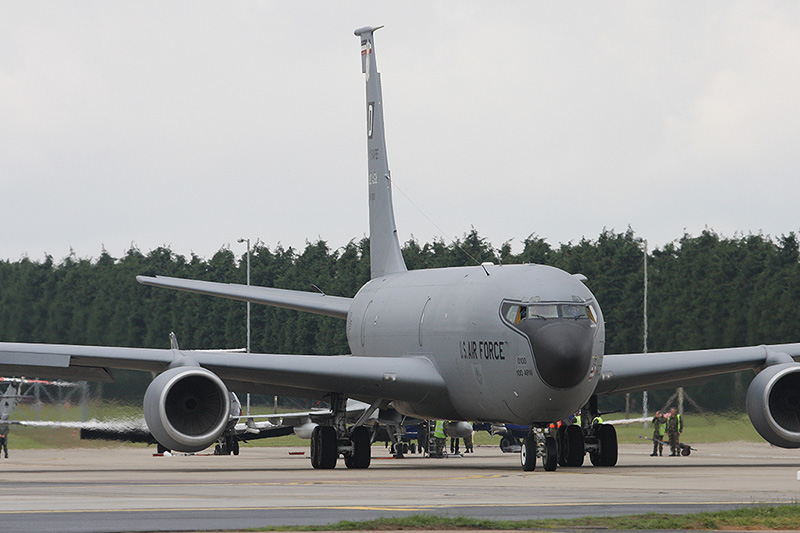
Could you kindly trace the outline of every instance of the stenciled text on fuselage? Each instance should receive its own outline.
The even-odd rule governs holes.
[[[460,354],[462,359],[489,360],[506,360],[503,352],[506,341],[459,341]]]

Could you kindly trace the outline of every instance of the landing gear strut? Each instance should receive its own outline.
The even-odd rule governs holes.
[[[215,445],[214,455],[239,455],[239,443],[236,437],[232,435],[228,435],[221,438],[219,444]]]
[[[345,459],[345,465],[349,468],[364,469],[369,467],[371,460],[371,446],[374,434],[365,426],[358,426],[350,428],[346,427],[346,398],[340,395],[331,395],[331,408],[333,415],[329,425],[322,425],[315,427],[312,433],[310,451],[312,467],[316,469],[331,469],[335,468],[339,455],[343,455]]]
[[[594,466],[615,466],[618,459],[618,444],[616,431],[613,425],[600,423],[596,424],[592,423],[588,425],[585,434],[585,449],[589,452],[590,460]],[[592,396],[589,401],[588,410],[592,421],[601,414],[598,408],[597,400],[597,396]],[[584,424],[589,421],[585,419]]]
[[[520,453],[520,458],[523,471],[535,471],[536,465],[537,457],[541,457],[543,466],[546,471],[556,471],[558,464],[558,446],[554,436],[547,434],[540,428],[533,428],[531,432],[522,441]]]

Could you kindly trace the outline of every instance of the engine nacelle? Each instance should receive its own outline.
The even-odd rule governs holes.
[[[800,363],[785,363],[768,367],[759,373],[754,379],[748,389],[746,400],[748,415],[754,427],[763,438],[772,444],[785,448],[800,448]]]
[[[159,443],[169,449],[184,452],[194,452],[202,450],[213,444],[225,429],[229,422],[231,406],[229,392],[220,378],[213,373],[200,367],[176,367],[159,374],[148,387],[144,399],[144,416],[149,430]]]

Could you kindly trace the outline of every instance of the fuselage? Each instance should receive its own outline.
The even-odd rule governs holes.
[[[505,422],[522,424],[545,423],[568,417],[584,405],[593,392],[600,376],[605,338],[602,314],[599,305],[590,291],[578,278],[556,268],[540,265],[488,265],[413,271],[379,277],[370,281],[355,296],[347,321],[348,341],[353,355],[397,357],[427,357],[448,383],[449,403],[424,397],[415,402],[394,402],[395,408],[404,414],[430,418]]]

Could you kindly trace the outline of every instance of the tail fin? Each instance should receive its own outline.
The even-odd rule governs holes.
[[[376,65],[373,40],[373,32],[382,27],[366,27],[355,30],[355,35],[361,38],[362,71],[366,76],[367,126],[369,195],[371,278],[375,277],[407,271],[401,252],[394,216],[392,200],[391,180],[386,151],[382,95],[380,77]]]
[[[18,384],[15,390],[14,385],[9,385],[4,393],[0,397],[0,422],[5,422],[9,420],[10,416],[18,401],[20,392],[20,385]],[[0,433],[5,434],[7,433],[7,426],[0,426]]]

